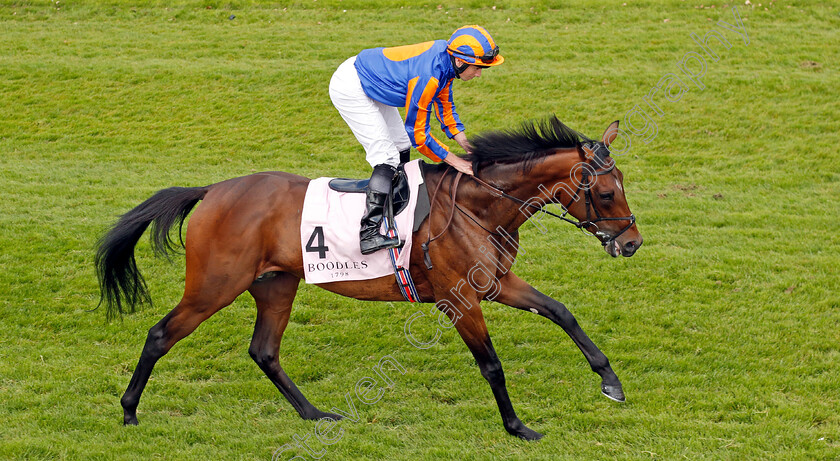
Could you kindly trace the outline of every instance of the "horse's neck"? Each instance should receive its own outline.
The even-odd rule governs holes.
[[[500,226],[510,233],[514,232],[532,215],[545,205],[553,201],[552,193],[558,190],[558,185],[563,182],[566,186],[561,189],[572,189],[570,175],[571,167],[567,167],[561,154],[556,154],[539,161],[527,174],[523,173],[522,164],[499,164],[486,167],[479,172],[479,176],[485,181],[509,195],[527,203],[526,205],[511,199],[494,195],[492,191],[471,180],[464,181],[471,184],[463,186],[459,191],[458,203],[467,205],[474,214],[483,218],[485,222],[493,227]]]

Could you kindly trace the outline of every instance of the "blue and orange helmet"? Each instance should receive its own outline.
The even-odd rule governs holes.
[[[452,35],[448,41],[447,52],[452,56],[472,65],[484,67],[496,66],[504,62],[504,58],[499,54],[499,49],[494,40],[490,35],[483,27],[476,25],[468,25],[457,29]]]

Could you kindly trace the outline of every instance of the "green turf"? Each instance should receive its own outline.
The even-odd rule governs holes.
[[[309,435],[312,448],[326,450],[326,459],[840,459],[840,284],[837,277],[840,164],[837,153],[840,7],[823,2],[736,2],[750,41],[716,25],[721,19],[733,24],[732,4],[700,5],[700,1],[545,2],[533,7],[524,1],[405,4],[394,1],[323,0],[266,4],[248,1],[103,2],[65,1],[0,3],[0,399],[0,459],[270,459],[275,449]],[[364,303],[302,286],[281,351],[281,363],[311,401],[322,408],[346,407],[344,398],[384,355],[391,355],[407,369],[374,405],[356,403],[360,422],[341,422],[342,439],[327,447],[314,440],[315,423],[302,421],[247,355],[255,309],[247,294],[213,317],[158,363],[139,408],[140,427],[122,427],[119,403],[150,327],[178,301],[183,287],[183,259],[157,260],[145,238],[136,251],[156,305],[109,324],[95,305],[99,297],[91,263],[94,244],[115,218],[164,187],[202,185],[261,170],[282,170],[310,176],[362,176],[370,172],[359,147],[329,101],[326,87],[334,67],[361,48],[446,38],[457,26],[482,23],[500,43],[507,62],[469,83],[455,82],[456,104],[469,133],[516,126],[520,121],[556,114],[567,124],[594,137],[638,105],[653,114],[642,98],[688,54],[701,49],[690,37],[716,28],[731,42],[707,68],[702,92],[691,81],[678,103],[660,99],[656,137],[647,144],[634,134],[630,151],[618,160],[645,244],[632,259],[610,259],[593,239],[562,223],[550,223],[547,234],[525,224],[516,272],[544,292],[567,304],[588,334],[610,358],[629,398],[624,405],[609,401],[598,393],[599,380],[561,329],[543,319],[492,302],[483,306],[488,326],[505,370],[513,404],[524,422],[547,437],[533,444],[506,435],[488,386],[454,330],[445,331],[436,347],[419,351],[405,340],[402,324],[420,307],[401,303]],[[418,324],[418,332],[431,334],[431,324]]]

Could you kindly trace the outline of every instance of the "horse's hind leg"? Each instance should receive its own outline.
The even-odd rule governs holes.
[[[190,334],[205,320],[235,300],[238,295],[244,292],[251,280],[247,275],[237,278],[229,277],[230,282],[223,284],[213,284],[221,277],[211,277],[204,273],[199,281],[188,277],[184,296],[178,305],[161,320],[149,330],[148,336],[136,368],[124,395],[120,401],[124,411],[124,425],[138,425],[136,411],[140,398],[157,361],[169,351],[177,342]]]
[[[283,333],[288,324],[293,301],[297,291],[300,279],[288,273],[278,273],[274,277],[255,282],[249,289],[255,300],[258,312],[253,336],[249,350],[249,354],[266,375],[295,409],[303,419],[311,420],[325,418],[340,419],[340,415],[324,412],[318,409],[307,400],[279,364],[278,354]]]

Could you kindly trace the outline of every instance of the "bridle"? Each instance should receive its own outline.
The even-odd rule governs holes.
[[[597,223],[604,221],[630,221],[627,225],[614,235],[607,238],[601,238],[605,234],[600,231],[594,232],[604,246],[611,243],[632,227],[636,220],[632,212],[629,216],[619,217],[603,217],[595,205],[591,190],[596,180],[590,176],[601,176],[609,174],[615,169],[616,164],[614,159],[608,166],[600,170],[594,168],[590,162],[582,163],[587,166],[582,168],[581,179],[574,193],[563,207],[563,213],[559,215],[546,210],[530,201],[526,201],[510,195],[474,176],[472,178],[482,186],[489,189],[493,193],[530,208],[567,222],[582,230],[590,226],[598,227]],[[578,198],[583,189],[586,212],[586,219],[582,220],[571,219],[567,217],[571,206]],[[599,150],[608,148],[599,143],[586,143],[582,144],[593,152],[593,157],[598,154]],[[605,154],[602,158],[606,158]],[[592,216],[594,212],[594,220]]]
[[[636,223],[636,219],[632,212],[629,216],[619,217],[605,217],[601,215],[592,198],[592,194],[591,190],[595,180],[590,179],[590,170],[585,167],[581,173],[581,181],[578,185],[577,189],[568,202],[564,207],[563,219],[581,229],[591,226],[598,228],[597,223],[603,221],[629,221],[627,225],[614,235],[606,239],[601,238],[602,232],[598,230],[594,233],[601,241],[604,246],[613,242]],[[572,204],[579,195],[582,188],[584,192],[584,196],[586,213],[586,219],[582,221],[573,221],[564,217],[567,215]],[[583,145],[593,152],[593,157],[601,155],[601,158],[608,158],[609,152],[608,148],[600,143],[585,143]],[[615,169],[616,163],[614,158],[610,165],[604,169],[599,170],[594,169],[588,161],[587,166],[592,169],[592,176],[602,176],[610,173]],[[599,150],[606,150],[606,154],[599,154]],[[594,212],[595,219],[591,218],[592,212]]]
[[[581,179],[574,194],[570,198],[566,205],[560,204],[564,210],[562,214],[557,214],[543,209],[543,206],[513,196],[473,175],[468,176],[495,196],[503,197],[521,205],[543,213],[569,223],[582,230],[590,226],[598,227],[597,223],[604,221],[629,221],[627,225],[614,235],[610,236],[599,230],[593,232],[604,247],[611,244],[634,225],[636,221],[634,214],[622,217],[603,217],[592,199],[591,189],[596,179],[590,178],[610,174],[616,167],[614,158],[610,165],[601,170],[595,169],[589,161],[582,163],[588,167],[582,168]],[[428,244],[443,235],[449,227],[454,217],[454,213],[456,209],[462,213],[488,233],[498,236],[496,232],[488,229],[477,220],[458,206],[455,199],[457,187],[463,173],[458,172],[450,187],[450,198],[453,204],[447,223],[437,235],[431,237],[431,226],[429,226],[427,241],[421,245],[424,253],[424,261],[428,269],[433,269],[428,253]],[[584,195],[586,214],[586,220],[579,220],[567,218],[571,206],[578,198],[582,189]],[[598,154],[599,150],[608,148],[599,143],[583,143],[594,153],[593,157]],[[430,203],[433,203],[444,177],[441,177],[431,197]],[[452,167],[443,172],[445,176]]]

